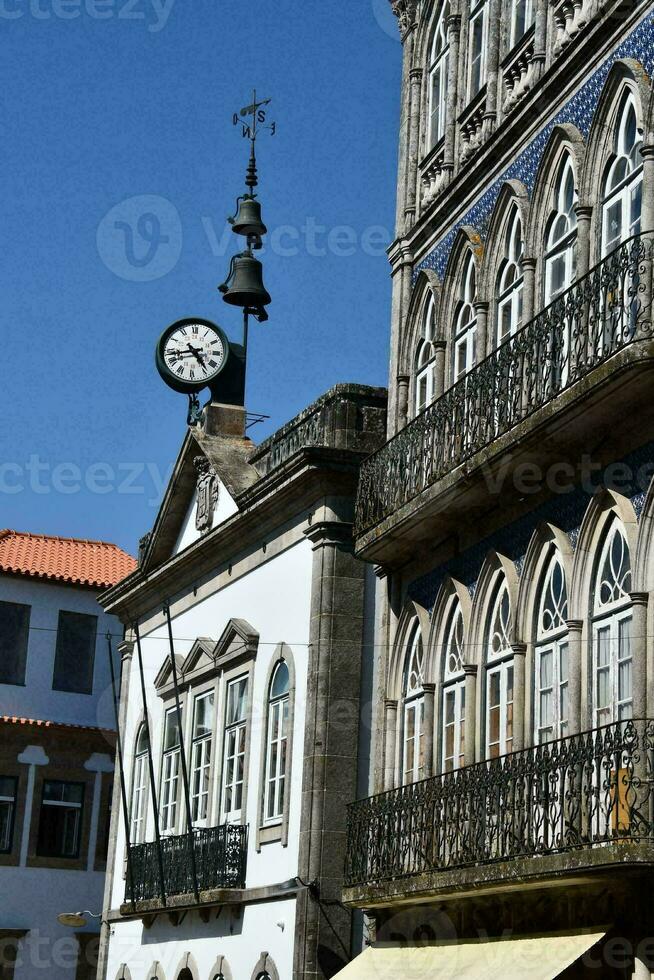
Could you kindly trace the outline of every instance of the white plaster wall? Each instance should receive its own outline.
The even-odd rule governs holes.
[[[185,655],[199,635],[218,640],[231,617],[245,619],[259,632],[260,639],[255,668],[250,744],[246,822],[250,828],[246,886],[251,887],[284,882],[297,874],[301,797],[301,783],[305,714],[311,594],[312,551],[310,541],[303,540],[214,594],[200,601],[172,621],[176,653]],[[296,674],[296,690],[288,847],[278,843],[265,844],[259,854],[254,847],[259,810],[259,787],[265,687],[270,665],[280,642],[286,642],[293,652]],[[158,782],[162,730],[163,704],[154,689],[154,680],[169,651],[166,629],[160,627],[142,637],[145,677],[156,773]],[[136,651],[131,668],[125,743],[125,757],[129,777],[134,739],[142,718],[142,703]],[[116,874],[113,881],[112,908],[117,908],[124,900],[124,829],[120,820],[117,844]],[[219,702],[217,739],[214,745],[214,768],[212,826],[219,822],[219,780],[222,749],[220,739],[224,705]],[[149,807],[148,839],[154,839],[153,808]],[[188,755],[191,712],[186,711],[185,734]]]
[[[31,930],[20,943],[14,980],[37,980],[42,977],[52,980],[75,980],[77,949],[75,930],[59,925],[56,919],[58,912],[87,910],[97,912],[101,911],[104,881],[104,873],[38,868],[3,867],[1,875],[0,914],[0,928],[25,929]],[[99,932],[99,920],[89,918],[87,932]]]
[[[177,554],[200,538],[201,534],[197,529],[195,523],[196,518],[197,488],[193,494],[192,501],[186,515],[177,541],[173,550],[173,554]],[[219,484],[218,499],[213,517],[213,527],[215,528],[237,512],[237,506],[222,482],[218,480]]]
[[[190,913],[178,927],[172,928],[166,916],[159,916],[150,929],[146,931],[140,919],[112,924],[108,965],[107,980],[116,980],[124,963],[129,968],[132,980],[149,980],[153,963],[160,962],[166,980],[175,980],[187,953],[191,953],[198,967],[199,980],[214,980],[212,970],[219,955],[224,955],[232,971],[233,980],[250,980],[262,952],[267,952],[275,962],[281,980],[291,980],[292,969],[295,917],[295,898],[245,906],[240,918],[234,918],[231,909],[223,909],[207,923],[203,923],[196,913]]]
[[[114,617],[106,615],[97,601],[97,591],[23,577],[1,575],[0,580],[0,600],[23,603],[31,606],[30,625],[25,682],[25,686],[0,684],[0,713],[88,726],[116,728],[112,702],[106,638],[107,631],[113,633],[114,651],[123,636],[122,624]],[[95,654],[93,691],[90,695],[53,691],[52,685],[55,657],[58,617],[60,609],[93,615],[98,617],[98,632]]]

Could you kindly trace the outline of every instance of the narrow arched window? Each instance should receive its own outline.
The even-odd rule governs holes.
[[[577,220],[575,206],[577,199],[574,170],[570,156],[566,155],[559,166],[554,189],[553,202],[554,206],[547,225],[545,248],[545,304],[547,305],[568,288],[575,278],[576,266]]]
[[[523,245],[522,223],[518,209],[514,207],[509,214],[504,244],[504,256],[499,269],[497,287],[498,304],[497,315],[498,344],[514,334],[520,328],[522,317],[523,293],[523,271],[522,267]]]
[[[442,767],[445,772],[457,769],[464,765],[465,755],[465,676],[463,668],[464,625],[460,601],[456,597],[452,603],[449,614],[444,653],[443,694],[443,736]]]
[[[146,724],[142,724],[139,729],[135,744],[132,783],[131,806],[131,818],[130,837],[131,843],[139,843],[145,840],[146,818],[147,784],[148,755],[149,745]]]
[[[499,575],[488,617],[486,643],[486,757],[492,759],[508,753],[512,750],[513,738],[513,683],[514,679],[513,652],[509,637],[511,608],[508,587],[503,575]]]
[[[430,148],[436,145],[444,135],[446,123],[447,105],[447,89],[449,66],[449,54],[448,21],[450,14],[450,7],[449,2],[445,2],[442,7],[436,25],[431,52],[430,65],[430,135],[429,142]]]
[[[403,700],[402,781],[405,785],[421,778],[424,772],[424,653],[419,623],[416,622],[410,636],[405,657],[403,684]]]
[[[426,303],[423,315],[423,323],[422,336],[417,349],[415,365],[415,415],[420,414],[434,399],[434,351],[433,342],[435,331],[435,303],[432,295],[430,294]]]
[[[454,335],[454,377],[455,381],[466,375],[474,365],[476,361],[477,316],[475,307],[476,295],[476,273],[474,260],[472,255],[469,251],[464,266],[459,299],[455,316]]]
[[[162,833],[173,834],[176,828],[180,783],[181,752],[180,739],[180,730],[178,714],[174,707],[165,711],[164,722],[163,758],[161,777],[161,795],[160,799],[161,815],[160,823]]]
[[[468,26],[468,99],[472,100],[486,82],[487,66],[488,36],[488,0],[478,0],[471,4]]]
[[[631,585],[631,562],[628,544],[621,523],[615,518],[606,533],[599,556],[592,599],[593,623],[593,705],[595,723],[599,725],[630,718],[632,714],[632,660],[631,637],[632,632]]]
[[[639,233],[641,222],[643,165],[641,153],[642,134],[638,127],[634,97],[629,93],[624,97],[619,110],[614,138],[613,155],[608,164],[603,187],[602,222],[602,256],[606,255],[631,236]]]
[[[532,25],[534,17],[534,12],[532,0],[510,0],[509,7],[510,20],[509,35],[509,48],[510,50],[519,42],[526,32]]]
[[[268,699],[268,716],[266,762],[266,779],[264,805],[264,824],[277,822],[283,817],[287,768],[288,730],[289,718],[289,694],[290,680],[288,666],[284,660],[280,660],[275,669],[271,680]]]
[[[536,682],[535,701],[535,727],[537,744],[567,735],[569,717],[568,702],[568,604],[565,574],[558,552],[553,548],[543,576],[536,613],[535,678]]]
[[[209,815],[210,776],[212,763],[214,720],[214,692],[212,690],[196,696],[194,700],[192,741],[191,748],[191,809],[193,825],[205,826]]]

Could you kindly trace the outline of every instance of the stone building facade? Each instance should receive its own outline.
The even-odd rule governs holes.
[[[342,976],[439,975],[496,976],[547,977],[649,977],[654,969],[654,924],[646,897],[654,879],[654,641],[652,624],[654,485],[652,274],[654,214],[654,21],[651,4],[588,0],[394,0],[404,57],[396,239],[390,250],[393,284],[388,442],[361,467],[355,528],[356,555],[377,565],[376,694],[371,795],[350,807],[345,903],[367,912],[372,945]]]
[[[104,609],[120,617],[126,628],[121,694],[122,776],[127,822],[121,810],[121,785],[115,788],[99,980],[282,980],[331,977],[351,959],[354,916],[340,904],[345,853],[345,805],[366,789],[369,749],[375,582],[371,567],[353,556],[352,527],[359,464],[385,439],[386,390],[339,384],[258,447],[245,434],[245,408],[213,404],[206,406],[202,424],[188,430],[152,532],[142,543],[139,569],[103,597]]]

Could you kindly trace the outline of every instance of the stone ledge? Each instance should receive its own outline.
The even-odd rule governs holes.
[[[265,886],[241,889],[218,889],[201,891],[198,903],[192,894],[169,896],[164,905],[160,898],[136,902],[134,907],[131,902],[125,902],[117,909],[110,910],[107,914],[106,921],[111,923],[133,919],[145,918],[163,913],[177,913],[207,909],[218,906],[238,906],[274,900],[282,898],[293,897],[303,889],[294,878],[283,882]]]

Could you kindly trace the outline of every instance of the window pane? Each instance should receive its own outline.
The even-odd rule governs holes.
[[[247,686],[247,677],[243,677],[229,684],[228,692],[227,723],[229,725],[233,724],[244,719],[246,710]]]
[[[0,601],[0,683],[9,684],[24,684],[29,631],[30,606],[22,604]]]
[[[45,782],[39,824],[37,853],[42,856],[70,858],[77,858],[79,851],[81,818],[84,787],[79,784],[56,782]]]
[[[270,694],[271,699],[280,697],[287,693],[289,688],[289,672],[286,662],[281,660],[275,671]]]
[[[53,683],[53,690],[88,694],[92,693],[96,633],[97,629],[97,617],[80,613],[60,611],[59,616]]]
[[[211,733],[213,728],[213,718],[214,696],[214,692],[210,692],[196,697],[195,702],[194,738],[198,738]]]
[[[178,721],[177,712],[175,708],[166,712],[165,725],[164,751],[170,750],[180,744],[180,731]]]

